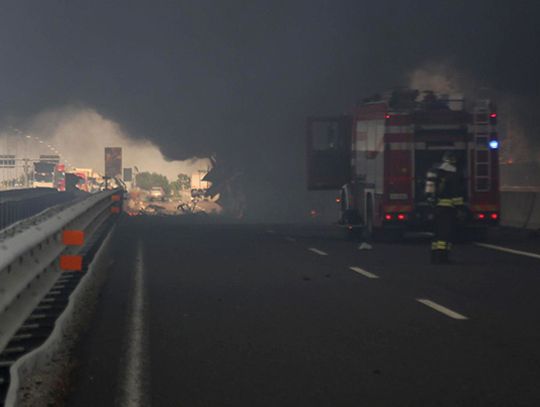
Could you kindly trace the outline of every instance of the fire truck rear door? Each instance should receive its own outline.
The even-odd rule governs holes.
[[[313,117],[308,119],[307,124],[307,181],[309,190],[325,190],[340,189],[342,186],[350,181],[351,171],[351,146],[352,118],[349,116],[337,116],[333,117]]]

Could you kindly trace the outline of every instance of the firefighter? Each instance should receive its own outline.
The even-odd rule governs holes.
[[[452,151],[446,151],[443,155],[442,162],[428,171],[425,191],[428,199],[434,206],[434,237],[431,247],[431,260],[432,264],[448,263],[454,237],[458,214],[458,208],[464,205],[462,193],[461,183],[456,166],[456,157]]]

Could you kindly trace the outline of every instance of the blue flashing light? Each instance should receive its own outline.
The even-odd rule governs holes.
[[[496,140],[491,140],[489,143],[489,147],[492,149],[498,149],[499,147],[499,142]]]

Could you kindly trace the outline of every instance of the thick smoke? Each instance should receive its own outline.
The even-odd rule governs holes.
[[[443,92],[455,89],[469,93],[469,76],[478,88],[490,87],[497,93],[502,135],[517,142],[503,142],[503,150],[508,144],[516,158],[531,153],[539,132],[536,115],[540,105],[539,1],[523,0],[514,5],[486,0],[453,2],[387,0],[367,2],[354,1],[301,0],[290,2],[246,1],[154,1],[131,0],[127,8],[124,2],[14,1],[0,13],[0,38],[10,39],[2,43],[0,115],[29,116],[52,106],[84,104],[92,107],[105,118],[121,125],[121,132],[137,139],[150,139],[168,158],[181,160],[217,154],[218,160],[243,171],[250,209],[259,211],[263,220],[307,211],[305,183],[305,118],[311,115],[331,115],[349,112],[358,100],[412,81]],[[445,61],[437,64],[423,66],[424,61]],[[501,125],[511,117],[509,131]]]
[[[31,150],[33,155],[44,154],[52,154],[45,144],[50,145],[59,151],[62,157],[62,161],[67,162],[73,167],[86,168],[92,168],[101,173],[104,173],[104,147],[123,147],[123,167],[130,167],[138,166],[139,171],[157,172],[164,175],[174,181],[179,173],[184,173],[189,175],[196,170],[208,168],[208,160],[167,161],[157,146],[148,140],[136,140],[128,136],[118,123],[104,117],[91,108],[71,107],[66,107],[43,112],[27,120],[22,130],[23,136],[29,136],[32,144]],[[36,138],[45,141],[40,145]]]
[[[474,78],[471,74],[448,63],[430,63],[412,71],[409,75],[409,86],[420,91],[432,90],[440,94],[446,94],[450,96],[462,96],[470,100],[477,98],[489,98],[495,103],[498,115],[498,127],[501,144],[500,156],[502,164],[511,163],[516,163],[540,160],[540,146],[535,141],[539,126],[530,120],[531,104],[525,97],[513,95],[494,86],[488,86],[483,79]]]
[[[417,89],[421,91],[431,90],[440,94],[452,94],[460,91],[460,87],[455,76],[451,74],[450,70],[442,66],[429,66],[431,67],[422,68],[414,70],[410,75],[410,87],[413,89]]]

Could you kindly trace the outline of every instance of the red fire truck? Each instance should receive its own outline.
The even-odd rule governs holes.
[[[494,104],[488,100],[472,101],[408,89],[399,89],[366,100],[355,108],[351,114],[335,117],[312,117],[307,120],[307,138],[308,190],[341,190],[341,196],[336,199],[341,205],[341,218],[339,222],[353,233],[363,229],[368,235],[381,231],[401,232],[410,229],[428,230],[433,216],[431,207],[424,192],[426,174],[430,168],[439,163],[444,152],[451,149],[457,157],[457,167],[462,180],[465,210],[460,217],[460,226],[482,232],[499,222],[499,188],[497,118]]]

